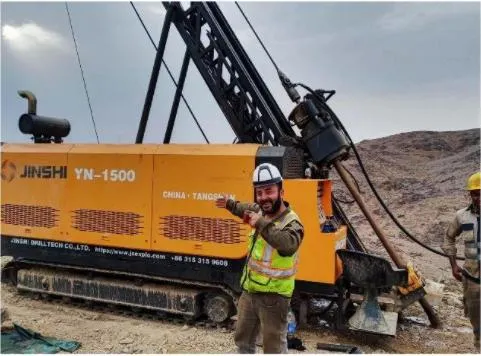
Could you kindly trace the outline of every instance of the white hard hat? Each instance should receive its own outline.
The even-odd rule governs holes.
[[[282,182],[282,177],[277,167],[272,164],[268,163],[262,163],[254,169],[253,178],[253,183],[254,187],[258,187],[263,186],[275,184]]]

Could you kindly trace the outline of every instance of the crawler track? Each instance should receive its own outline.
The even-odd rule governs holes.
[[[228,332],[233,331],[235,327],[235,320],[231,319],[222,323],[216,323],[206,319],[192,320],[178,315],[152,311],[135,308],[131,308],[119,305],[100,302],[93,302],[82,300],[77,298],[61,297],[49,294],[16,290],[19,295],[53,305],[60,305],[69,307],[73,307],[85,310],[102,313],[106,313],[114,315],[127,317],[138,320],[149,320],[166,322],[177,325],[187,325],[191,327],[210,329],[219,329]]]
[[[140,320],[156,320],[181,325],[185,324],[193,327],[210,329],[215,328],[230,332],[235,326],[235,321],[232,317],[220,322],[211,321],[201,310],[199,317],[177,311],[171,312],[163,310],[154,310],[152,306],[143,307],[136,305],[129,305],[128,301],[102,300],[98,297],[81,296],[74,293],[70,295],[59,289],[71,276],[72,290],[90,289],[99,294],[102,287],[88,285],[89,281],[102,280],[107,276],[118,281],[123,278],[127,281],[126,285],[136,292],[141,289],[143,283],[153,287],[139,296],[147,298],[159,297],[159,292],[155,295],[155,285],[166,287],[168,291],[160,296],[171,298],[166,304],[178,306],[179,293],[182,297],[182,289],[199,290],[199,295],[203,295],[205,299],[221,295],[227,299],[231,298],[233,304],[237,302],[237,297],[229,290],[221,286],[207,283],[192,283],[148,276],[125,273],[113,272],[95,269],[88,269],[70,266],[54,265],[29,261],[13,261],[2,269],[2,282],[12,284],[19,294],[30,298],[48,303],[68,306],[133,318]],[[124,286],[117,288],[115,283],[110,282],[110,294],[125,292]],[[77,286],[79,276],[84,279],[86,285]],[[45,290],[40,290],[36,287],[39,283],[43,288],[46,283]],[[199,303],[203,306],[207,303],[203,300]],[[199,305],[196,294],[195,303]],[[28,271],[26,276],[21,271]],[[190,300],[185,304],[194,302]],[[131,287],[134,285],[140,288]],[[176,291],[181,288],[181,292]]]
[[[52,304],[56,304],[142,320],[155,320],[175,324],[207,329],[219,329],[225,332],[233,331],[235,327],[234,312],[230,314],[226,319],[223,306],[230,303],[233,309],[237,303],[237,295],[225,287],[209,283],[190,282],[136,274],[70,266],[57,265],[24,260],[11,262],[2,269],[2,282],[11,284],[20,295]],[[303,327],[314,330],[319,324],[319,317],[326,313],[335,303],[334,299],[327,307],[306,311]],[[178,302],[179,296],[192,296],[191,292],[198,293],[194,295],[195,303],[202,305],[196,309],[201,313],[190,313],[186,310],[182,311],[178,309]],[[160,306],[154,303],[159,299],[152,298],[152,294],[158,294],[154,297],[165,297],[177,300]],[[125,295],[137,293],[135,298],[131,296],[122,300],[108,300],[109,295]],[[219,306],[211,319],[207,316],[206,309],[213,304]],[[100,287],[91,281],[105,280],[106,276],[110,279]],[[172,312],[157,309],[171,307],[177,303],[177,309]],[[165,288],[159,293],[155,288],[159,286]],[[334,317],[330,315],[327,319],[334,325],[335,321],[330,319]],[[138,306],[140,301],[146,302],[142,306]],[[190,309],[193,299],[188,302]],[[88,289],[89,293],[80,295]],[[124,281],[122,286],[118,281]]]

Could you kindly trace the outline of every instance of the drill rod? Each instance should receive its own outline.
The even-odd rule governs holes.
[[[343,181],[360,208],[376,234],[385,248],[391,258],[398,268],[406,268],[406,264],[397,254],[387,239],[386,236],[379,225],[368,210],[361,196],[355,187],[346,170],[340,161],[335,161],[334,165],[339,175]],[[430,321],[432,327],[437,328],[440,326],[440,322],[432,307],[423,296],[419,301]]]

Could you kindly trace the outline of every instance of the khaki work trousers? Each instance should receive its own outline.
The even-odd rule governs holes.
[[[263,352],[273,354],[288,353],[287,346],[287,316],[290,303],[290,299],[274,293],[249,293],[244,291],[241,296],[238,303],[238,317],[234,339],[239,353],[247,353],[252,354],[256,352],[256,338],[261,330],[263,341]]]
[[[480,285],[470,281],[463,277],[464,303],[464,311],[465,315],[469,318],[472,325],[474,336],[474,345],[477,350],[481,349],[480,348]]]

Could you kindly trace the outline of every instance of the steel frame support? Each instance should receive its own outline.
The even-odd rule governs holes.
[[[186,77],[190,60],[190,56],[187,50],[186,50],[185,54],[177,87],[172,106],[170,115],[165,134],[163,143],[166,144],[170,143],[172,133],[176,117],[181,96],[185,82]]]
[[[165,49],[172,19],[174,14],[174,8],[168,8],[165,17],[157,51],[156,54],[146,97],[141,118],[140,121],[136,139],[136,144],[142,143],[144,136],[151,107],[161,66],[161,64]]]

